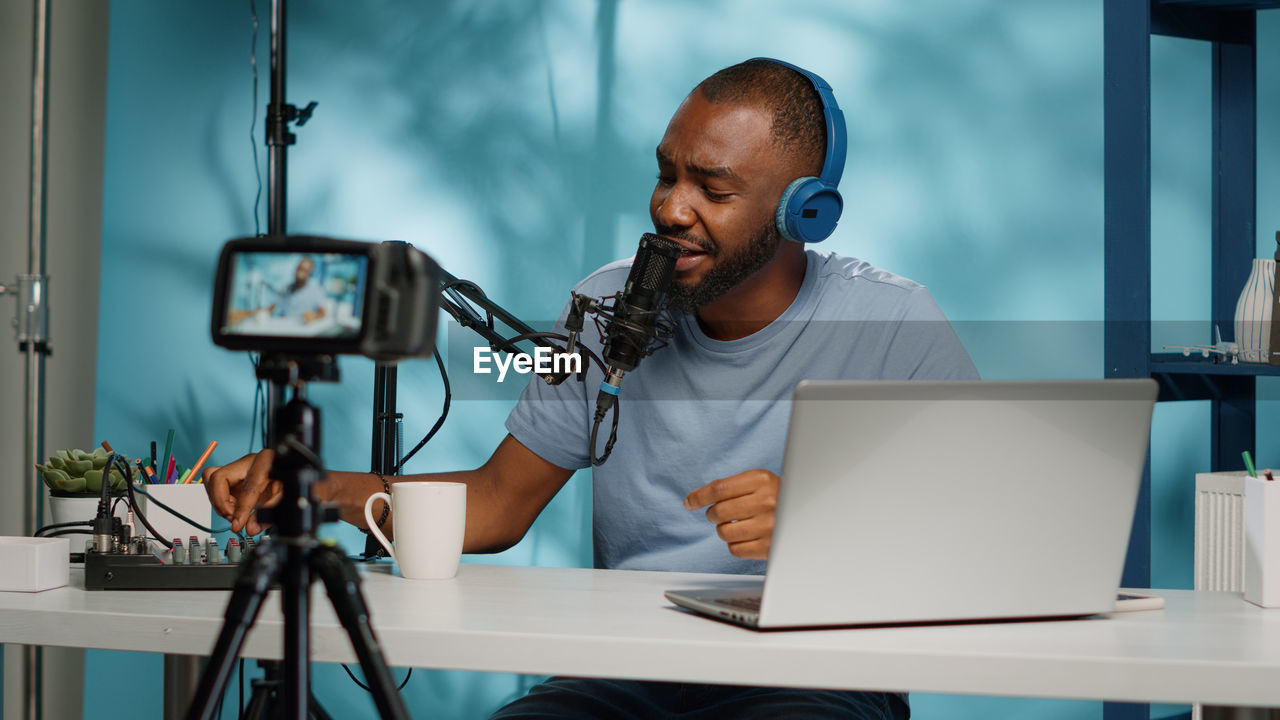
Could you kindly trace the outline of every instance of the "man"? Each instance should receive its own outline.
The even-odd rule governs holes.
[[[670,344],[647,359],[623,381],[618,442],[609,461],[594,469],[594,555],[597,567],[715,572],[759,573],[769,553],[791,390],[801,378],[973,378],[977,372],[925,288],[856,260],[805,250],[802,244],[782,239],[775,218],[779,200],[792,180],[822,172],[827,141],[822,99],[807,76],[776,62],[757,59],[722,70],[701,83],[680,105],[657,148],[658,177],[649,208],[655,231],[681,245],[671,297],[679,311]],[[465,553],[500,551],[515,544],[574,470],[590,466],[590,428],[599,371],[591,379],[552,387],[533,380],[506,422],[509,433],[488,461],[477,470],[434,476],[468,483]],[[557,678],[499,712],[498,717],[786,717],[903,718],[910,714],[902,697],[885,693],[850,693]],[[278,498],[279,488],[266,475],[272,455],[266,451],[204,474],[215,507],[236,529],[261,530],[252,513],[261,500]],[[333,473],[318,492],[341,505],[344,518],[363,525],[363,500],[383,487],[378,477],[365,473]],[[622,288],[630,265],[625,261],[606,266],[581,282],[578,292],[607,297]]]
[[[303,255],[295,268],[293,281],[274,303],[265,308],[270,316],[293,319],[307,324],[325,318],[327,297],[317,281],[312,279],[315,263],[311,257]],[[230,312],[228,319],[233,326],[259,311],[257,310],[242,310]]]

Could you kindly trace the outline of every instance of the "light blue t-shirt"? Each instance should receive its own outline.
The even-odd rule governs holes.
[[[274,317],[282,317],[302,320],[304,313],[314,312],[323,308],[327,301],[327,297],[317,280],[309,279],[302,287],[296,290],[290,290],[283,293],[275,305],[273,313]]]
[[[850,258],[808,249],[805,279],[793,304],[769,326],[745,338],[724,342],[707,337],[692,315],[680,313],[670,341],[622,379],[617,443],[606,463],[593,469],[595,566],[605,568],[731,573],[763,573],[764,563],[733,557],[702,510],[685,511],[682,500],[689,492],[713,480],[758,467],[780,473],[794,384],[803,379],[973,379],[978,373],[948,322],[924,286]],[[588,443],[601,372],[593,366],[584,384],[571,379],[556,387],[533,377],[505,424],[510,433],[533,452],[557,466],[576,470],[590,466]],[[631,260],[608,264],[585,279],[576,290],[592,297],[611,296],[624,286]],[[601,344],[590,322],[582,337],[599,355]],[[611,418],[605,417],[596,451],[602,453]]]

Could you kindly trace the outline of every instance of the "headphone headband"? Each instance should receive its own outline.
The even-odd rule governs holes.
[[[807,79],[818,93],[823,110],[826,129],[826,149],[823,165],[819,177],[825,184],[835,187],[840,181],[845,163],[847,151],[846,128],[844,116],[836,101],[831,87],[822,77],[788,62],[768,57],[757,57],[750,59],[770,62],[790,69],[800,74]]]
[[[822,105],[826,129],[826,149],[820,175],[797,178],[789,184],[780,197],[775,213],[775,224],[783,237],[796,242],[818,242],[829,236],[834,230],[843,210],[843,199],[837,187],[843,172],[846,154],[846,131],[844,115],[836,103],[831,87],[825,80],[815,74],[789,63],[771,58],[758,57],[752,59],[774,63],[793,70],[808,80],[817,92]]]

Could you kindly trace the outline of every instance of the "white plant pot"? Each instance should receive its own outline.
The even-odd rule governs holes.
[[[49,524],[89,521],[96,517],[100,495],[79,494],[59,496],[51,493],[49,500],[52,518]],[[115,516],[120,518],[123,522],[127,520],[128,514],[128,508],[127,499],[122,499],[117,503],[114,495],[111,500],[115,505]]]

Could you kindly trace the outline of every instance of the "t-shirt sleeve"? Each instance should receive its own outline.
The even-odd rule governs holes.
[[[907,298],[902,319],[897,328],[886,359],[888,367],[899,368],[907,379],[959,380],[964,379],[979,379],[978,371],[953,328],[926,288],[921,286],[912,291]]]
[[[559,385],[549,385],[535,374],[530,374],[530,378],[517,403],[510,413],[505,424],[507,430],[518,441],[541,458],[559,467],[574,470],[588,467],[590,463],[588,452],[589,433],[586,386],[594,375],[598,384],[598,371],[588,375],[588,382],[580,382],[572,375]],[[567,305],[555,327],[555,332],[564,333],[564,322],[569,309]]]

